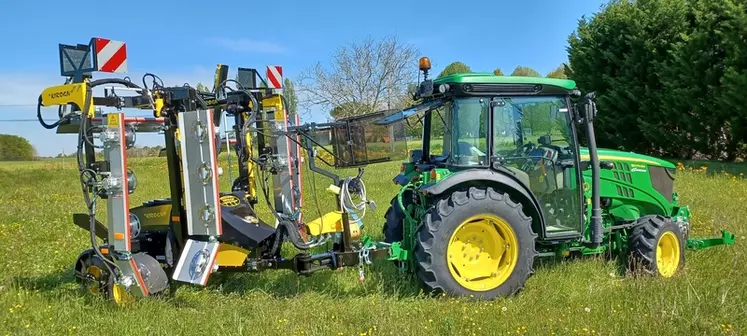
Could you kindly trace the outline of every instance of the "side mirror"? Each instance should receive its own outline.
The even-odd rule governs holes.
[[[594,92],[590,92],[585,95],[583,99],[584,105],[584,117],[587,122],[592,122],[595,117],[597,113],[596,102],[595,103],[596,93]]]

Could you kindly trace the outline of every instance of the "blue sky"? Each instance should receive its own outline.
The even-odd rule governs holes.
[[[251,67],[263,70],[267,64],[283,65],[284,77],[295,79],[301,71],[319,62],[325,63],[336,47],[368,37],[395,35],[402,41],[414,44],[423,55],[431,58],[435,74],[452,61],[463,61],[475,71],[491,71],[499,66],[507,74],[519,65],[530,66],[544,75],[566,60],[567,38],[573,31],[582,15],[590,15],[598,11],[603,2],[599,0],[558,1],[554,0],[492,1],[455,2],[451,1],[371,1],[358,3],[347,1],[307,1],[263,2],[230,0],[218,1],[147,1],[133,0],[125,2],[77,1],[71,6],[60,6],[58,1],[12,1],[0,11],[0,49],[0,133],[26,136],[42,156],[55,155],[63,150],[69,154],[75,147],[75,135],[58,135],[35,122],[8,120],[35,120],[35,101],[44,88],[61,83],[65,79],[59,75],[58,44],[85,44],[94,36],[127,42],[129,76],[139,83],[143,72],[156,73],[168,85],[202,82],[210,87],[216,63],[229,64],[232,78],[237,67]],[[159,135],[138,135],[139,145],[154,145],[163,142]],[[304,121],[317,121],[326,119],[326,110],[305,111]],[[57,109],[45,108],[42,113],[48,123],[54,121]],[[134,111],[131,115],[147,115],[147,111]],[[109,77],[104,73],[95,73],[94,78]],[[107,13],[111,11],[126,19],[119,19]]]

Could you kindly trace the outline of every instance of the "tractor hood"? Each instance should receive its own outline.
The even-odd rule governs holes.
[[[622,161],[632,163],[643,163],[649,165],[675,169],[677,167],[671,162],[650,156],[640,154],[632,152],[627,152],[616,150],[599,148],[597,151],[599,156],[599,160],[616,161]],[[580,148],[581,160],[589,160],[589,155],[588,148],[583,147]]]

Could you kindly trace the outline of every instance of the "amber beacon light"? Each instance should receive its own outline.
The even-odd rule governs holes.
[[[427,57],[421,57],[419,61],[419,69],[422,71],[427,71],[431,69],[431,62],[429,58]]]

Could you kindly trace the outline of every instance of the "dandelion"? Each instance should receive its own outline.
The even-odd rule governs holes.
[[[585,307],[585,310],[587,313],[590,312],[591,309],[589,307]]]
[[[502,312],[506,312],[507,311],[507,307],[504,306],[501,308]]]

